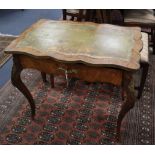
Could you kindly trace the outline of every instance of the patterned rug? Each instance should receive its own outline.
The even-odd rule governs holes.
[[[11,55],[10,54],[6,54],[5,55],[4,50],[10,43],[12,41],[16,38],[18,37],[16,36],[5,34],[1,34],[0,32],[0,69],[11,57]]]
[[[13,87],[9,81],[0,91],[0,144],[116,144],[116,119],[122,103],[120,95],[121,88],[106,84],[95,83],[88,84],[83,81],[73,79],[71,80],[68,88],[65,87],[65,79],[62,77],[55,77],[55,88],[51,89],[49,83],[43,84],[39,72],[32,70],[25,70],[22,75],[22,78],[32,93],[37,107],[35,121],[32,121],[30,117],[30,112],[29,105],[27,101],[18,90]],[[153,68],[155,65],[155,57],[151,55],[151,64],[142,99],[135,103],[135,107],[127,114],[123,122],[121,131],[122,135],[122,139],[121,144],[154,144],[154,100],[155,76]]]

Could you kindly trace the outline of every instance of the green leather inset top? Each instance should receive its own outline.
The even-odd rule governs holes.
[[[75,57],[80,55],[90,57],[93,59],[97,58],[104,59],[108,58],[116,60],[129,61],[131,60],[133,49],[135,48],[136,40],[140,39],[140,36],[136,38],[136,32],[141,32],[137,30],[134,31],[133,28],[129,28],[111,25],[105,24],[82,23],[74,22],[55,21],[47,20],[41,20],[36,24],[35,24],[29,29],[20,36],[19,39],[10,45],[6,51],[20,51],[23,53],[28,53],[32,55],[39,56],[44,56],[55,57],[55,55],[60,54],[70,57],[73,56]]]

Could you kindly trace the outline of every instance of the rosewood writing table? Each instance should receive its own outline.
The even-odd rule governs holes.
[[[48,20],[44,20],[40,20],[25,31],[5,49],[5,52],[13,54],[13,64],[11,80],[13,85],[19,89],[25,96],[28,100],[31,106],[32,118],[34,117],[35,113],[35,104],[31,94],[27,88],[23,83],[20,77],[21,71],[26,68],[31,68],[36,69],[44,73],[55,75],[59,74],[64,75],[67,77],[73,77],[77,78],[82,79],[89,82],[97,82],[95,81],[111,83],[115,85],[122,86],[124,96],[123,100],[124,104],[122,105],[121,110],[118,117],[117,126],[117,132],[119,137],[121,122],[126,113],[134,106],[135,99],[132,82],[132,74],[139,68],[140,50],[142,49],[141,32],[140,28],[133,28],[123,27],[105,24],[98,24],[86,22],[82,23],[78,22],[54,21]]]

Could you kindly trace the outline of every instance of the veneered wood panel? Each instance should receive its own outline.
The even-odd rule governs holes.
[[[82,64],[78,63],[67,63],[59,62],[54,60],[48,59],[36,59],[28,56],[20,55],[19,58],[20,62],[24,69],[25,68],[31,68],[36,69],[42,72],[44,72],[48,74],[61,75],[65,75],[65,69],[67,72],[68,70],[68,76],[70,77],[74,77],[90,82],[104,82],[111,83],[115,85],[120,85],[122,81],[122,76],[123,72],[122,70],[109,68],[101,67],[89,66]],[[64,70],[62,70],[63,68]]]

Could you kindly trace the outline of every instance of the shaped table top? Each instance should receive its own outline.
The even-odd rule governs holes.
[[[102,66],[121,68],[128,70],[135,70],[139,68],[140,50],[142,49],[141,32],[141,28],[133,28],[117,26],[106,24],[97,24],[89,22],[82,22],[60,21],[55,21],[42,19],[40,20],[25,31],[5,49],[5,53],[18,54],[23,54],[28,55],[39,58],[53,58],[60,61],[71,62],[77,62],[86,63],[92,65],[104,65]]]

